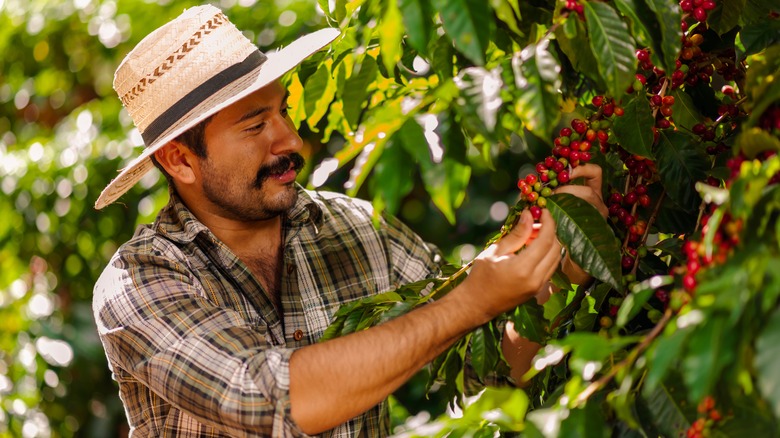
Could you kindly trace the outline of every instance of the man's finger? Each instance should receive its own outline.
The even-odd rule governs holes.
[[[523,254],[533,260],[537,260],[534,267],[534,275],[545,281],[550,278],[557,268],[559,264],[561,255],[561,246],[558,242],[556,236],[556,227],[554,221],[548,210],[544,210],[541,219],[542,227],[536,240],[529,244]]]
[[[567,193],[578,197],[595,206],[604,218],[608,216],[608,210],[601,197],[600,193],[587,186],[567,185],[557,188],[555,191],[556,194],[561,193]]]
[[[540,219],[541,227],[535,239],[528,245],[524,251],[530,259],[537,260],[541,260],[546,253],[551,250],[549,249],[557,244],[556,231],[556,223],[547,209],[543,209]]]
[[[511,231],[498,242],[495,254],[499,256],[514,253],[523,247],[531,236],[533,232],[533,219],[529,211],[526,209],[521,212],[518,222]]]
[[[570,179],[584,178],[585,184],[596,192],[601,199],[602,181],[602,170],[600,166],[592,164],[583,164],[573,168],[570,174]]]

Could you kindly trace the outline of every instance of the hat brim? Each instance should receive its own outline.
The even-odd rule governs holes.
[[[141,154],[120,171],[119,175],[109,183],[99,196],[95,204],[95,209],[101,209],[114,202],[134,185],[154,166],[150,156],[162,147],[202,121],[271,83],[293,69],[307,58],[329,44],[341,34],[338,29],[329,28],[319,30],[304,36],[278,51],[267,53],[268,59],[258,67],[209,96],[171,126],[151,144],[147,146]]]

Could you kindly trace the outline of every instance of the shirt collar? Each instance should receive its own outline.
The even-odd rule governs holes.
[[[169,202],[159,213],[153,227],[161,234],[174,241],[181,243],[190,243],[201,233],[212,233],[209,229],[194,216],[184,203],[173,187],[169,187]],[[298,192],[298,198],[295,204],[286,214],[283,226],[301,226],[310,221],[317,230],[322,224],[322,209],[306,190],[296,183],[296,188]]]

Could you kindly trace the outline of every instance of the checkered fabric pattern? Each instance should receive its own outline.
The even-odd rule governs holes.
[[[289,388],[289,358],[295,349],[317,342],[342,304],[437,274],[440,259],[434,250],[396,219],[383,217],[379,227],[374,226],[371,204],[333,193],[305,191],[299,187],[299,200],[283,220],[283,264],[280,295],[282,311],[281,317],[245,264],[197,220],[174,193],[154,224],[140,227],[131,240],[119,248],[95,286],[93,306],[98,330],[132,430],[130,436],[196,437],[305,436],[290,417]],[[321,436],[329,437],[383,436],[389,434],[386,404],[382,404]]]

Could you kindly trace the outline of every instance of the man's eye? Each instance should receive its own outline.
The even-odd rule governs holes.
[[[292,107],[291,106],[287,106],[281,109],[281,114],[287,116],[292,109]]]
[[[248,131],[252,131],[252,132],[261,130],[265,125],[265,122],[255,125],[250,127],[245,130]]]

